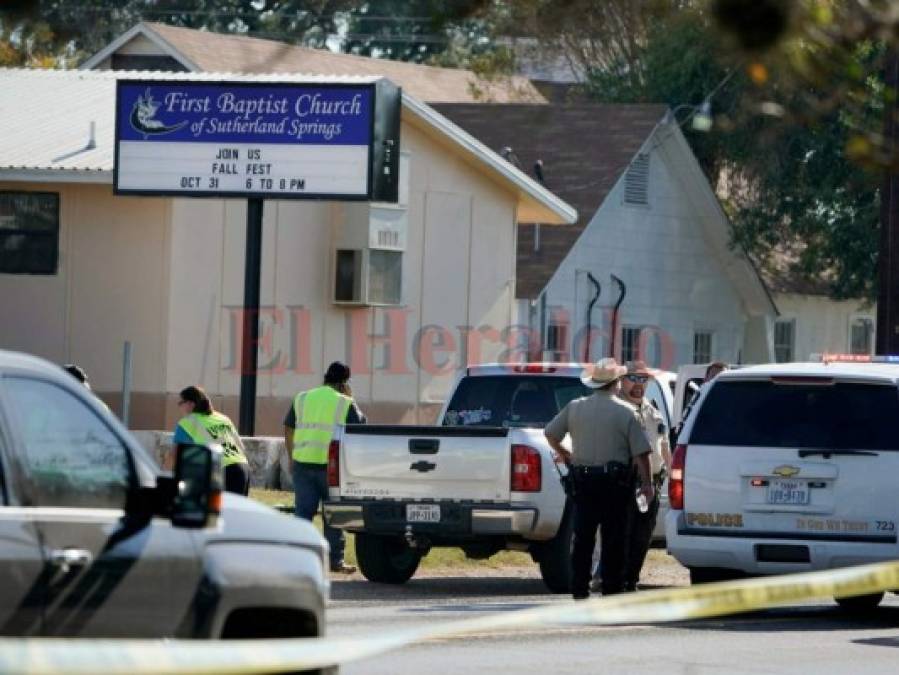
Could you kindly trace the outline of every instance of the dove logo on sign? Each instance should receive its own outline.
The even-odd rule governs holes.
[[[143,135],[145,140],[152,135],[160,135],[174,132],[184,127],[188,121],[183,121],[175,125],[167,126],[155,117],[160,105],[153,100],[149,86],[143,95],[138,97],[131,111],[130,120],[131,126],[137,131]]]

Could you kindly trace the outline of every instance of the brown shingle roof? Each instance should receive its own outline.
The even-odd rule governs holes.
[[[467,70],[435,67],[396,61],[336,53],[327,50],[307,48],[270,40],[230,34],[222,34],[147,22],[145,26],[154,32],[203,71],[241,73],[292,73],[338,75],[380,75],[389,78],[413,96],[427,102],[510,102],[545,103],[545,99],[527,78],[516,76],[486,80]]]
[[[579,220],[574,226],[541,228],[541,251],[534,254],[534,226],[519,224],[518,239],[516,296],[522,298],[533,298],[539,295],[639,149],[666,112],[662,105],[603,105],[599,104],[547,105],[438,104],[434,108],[497,152],[511,146],[519,160],[522,170],[533,175],[533,165],[537,159],[543,159],[546,187],[578,210]]]

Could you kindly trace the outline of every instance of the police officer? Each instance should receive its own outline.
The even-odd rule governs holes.
[[[682,413],[680,421],[674,429],[671,435],[671,442],[674,443],[679,435],[691,413],[693,408],[698,401],[703,390],[709,382],[710,382],[722,372],[729,370],[729,366],[723,362],[717,361],[709,364],[706,369],[704,378],[701,384],[694,392]],[[691,386],[696,386],[691,383]]]
[[[175,445],[193,443],[204,445],[215,443],[221,445],[223,452],[222,465],[224,469],[225,490],[246,496],[249,492],[250,478],[248,462],[242,441],[232,421],[225,414],[215,411],[206,392],[200,386],[189,386],[181,390],[178,404],[179,410],[183,415],[176,426],[173,441]]]
[[[635,407],[652,449],[649,459],[655,496],[648,504],[647,512],[640,512],[635,499],[631,501],[631,509],[628,542],[628,554],[625,570],[625,590],[635,590],[645,558],[651,543],[652,534],[656,524],[659,507],[659,493],[670,463],[671,457],[666,425],[661,414],[645,397],[646,386],[652,376],[644,362],[640,361],[627,362],[627,374],[622,378],[621,395],[623,399]]]
[[[286,448],[292,459],[292,471],[295,495],[295,513],[297,517],[312,520],[321,503],[328,495],[327,475],[328,453],[330,441],[342,425],[366,422],[352,399],[348,383],[351,375],[349,367],[339,362],[333,362],[327,369],[322,386],[301,392],[296,397],[284,420]],[[324,534],[330,546],[330,571],[351,575],[357,568],[344,562],[345,537],[341,530],[324,523]]]
[[[581,379],[584,384],[595,391],[592,395],[573,400],[564,407],[545,429],[545,435],[549,443],[574,472],[576,482],[574,536],[572,559],[572,595],[576,600],[589,597],[591,559],[595,543],[597,526],[601,526],[601,560],[602,594],[609,595],[624,591],[628,516],[631,502],[635,500],[632,463],[636,466],[642,481],[641,491],[649,502],[654,498],[649,459],[651,447],[633,407],[616,396],[620,390],[620,379],[627,371],[613,359],[605,358],[584,370]],[[571,435],[572,448],[569,452],[561,443],[567,433]]]

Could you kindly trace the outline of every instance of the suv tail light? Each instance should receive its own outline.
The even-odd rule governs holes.
[[[327,471],[327,482],[329,487],[339,487],[340,483],[339,464],[340,441],[336,440],[332,440],[329,445]]]
[[[687,445],[680,444],[676,446],[672,459],[671,473],[668,480],[669,490],[669,509],[682,510],[684,507],[684,485]]]
[[[525,364],[518,364],[513,366],[512,370],[517,373],[554,373],[558,369],[554,366],[546,363],[527,363]]]
[[[538,450],[527,445],[513,444],[511,450],[511,490],[519,492],[540,492],[542,481],[541,456]]]

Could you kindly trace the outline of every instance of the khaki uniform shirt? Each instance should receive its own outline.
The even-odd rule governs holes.
[[[601,390],[589,396],[576,399],[567,404],[546,427],[546,434],[561,443],[567,433],[571,434],[573,462],[583,465],[602,465],[612,461],[630,464],[632,458],[651,452],[651,447],[634,407],[618,398],[611,391]]]
[[[645,398],[639,406],[638,411],[642,426],[652,448],[650,459],[651,471],[654,476],[660,472],[663,466],[662,444],[667,442],[667,428],[660,412],[650,403]]]

